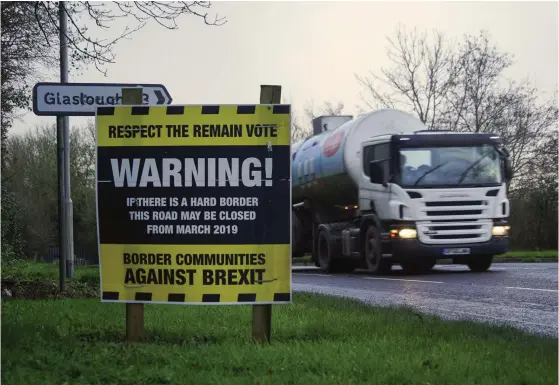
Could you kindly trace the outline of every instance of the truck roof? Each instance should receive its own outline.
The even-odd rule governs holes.
[[[371,137],[370,139],[386,139],[396,143],[406,141],[408,145],[422,145],[426,144],[439,145],[463,145],[466,143],[473,145],[487,144],[492,143],[497,144],[501,144],[501,140],[499,135],[492,133],[456,132],[458,131],[442,130],[423,130],[408,134],[384,134]]]
[[[500,136],[493,133],[485,133],[463,132],[436,130],[430,130],[428,131],[417,131],[412,134],[407,134],[391,135],[391,142],[399,142],[406,141],[406,145],[420,145],[424,144],[443,145],[461,145],[468,144],[472,145],[491,144],[501,144]]]

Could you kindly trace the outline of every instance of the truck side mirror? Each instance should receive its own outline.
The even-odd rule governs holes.
[[[385,184],[384,177],[383,169],[379,163],[380,162],[370,162],[369,165],[369,177],[371,182],[377,184]]]
[[[513,176],[513,172],[511,163],[509,158],[508,157],[504,159],[504,166],[505,178],[509,181],[511,180]]]

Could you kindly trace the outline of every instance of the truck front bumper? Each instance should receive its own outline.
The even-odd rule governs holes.
[[[429,257],[437,259],[452,259],[456,262],[461,261],[466,261],[472,257],[481,256],[492,256],[502,254],[508,251],[509,240],[509,236],[501,237],[497,237],[493,236],[490,241],[482,243],[456,244],[434,245],[421,243],[418,239],[391,239],[392,259],[398,261]],[[469,249],[469,253],[465,255],[445,255],[443,251],[446,249]]]

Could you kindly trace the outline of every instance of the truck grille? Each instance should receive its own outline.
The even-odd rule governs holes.
[[[489,202],[480,200],[469,200],[467,201],[427,201],[422,203],[422,207],[420,209],[423,215],[433,220],[442,219],[442,220],[447,219],[450,215],[457,219],[477,219],[486,216],[486,212],[489,208]]]
[[[452,244],[485,242],[490,239],[492,223],[489,213],[489,202],[482,200],[465,200],[433,201],[429,200],[420,203],[419,211],[418,232],[419,240],[424,243],[433,244]]]
[[[424,243],[437,244],[483,242],[488,241],[491,236],[492,221],[486,219],[482,220],[456,220],[420,222],[417,223],[418,236],[420,241]]]

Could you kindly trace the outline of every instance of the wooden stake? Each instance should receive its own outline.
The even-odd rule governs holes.
[[[144,304],[140,303],[126,303],[126,337],[128,342],[137,342],[142,340],[145,334],[144,319]],[[143,88],[122,88],[122,105],[142,105]]]
[[[272,305],[253,305],[252,318],[252,337],[255,342],[261,344],[270,343],[271,333]]]
[[[253,305],[252,320],[252,337],[254,342],[262,344],[270,342],[271,332],[272,305]],[[281,104],[281,86],[261,85],[260,98],[260,104]]]
[[[144,337],[145,332],[144,323],[144,304],[138,303],[126,303],[126,336],[128,342],[136,342],[141,341]]]

